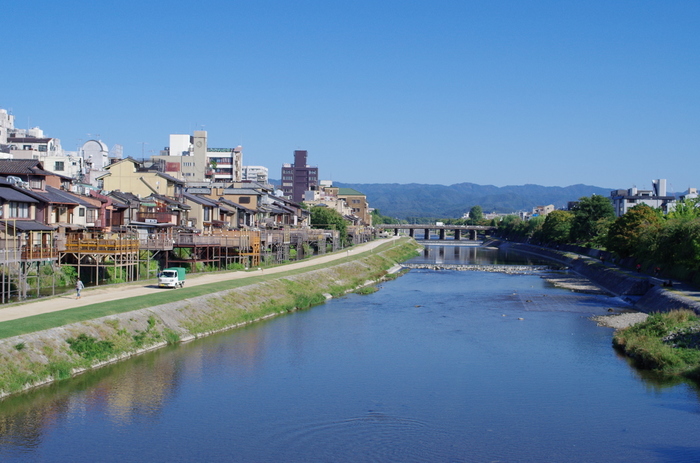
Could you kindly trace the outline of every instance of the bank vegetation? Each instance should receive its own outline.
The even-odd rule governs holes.
[[[700,317],[690,310],[676,310],[668,312],[651,314],[645,321],[617,331],[613,338],[614,346],[629,356],[638,367],[656,372],[664,376],[681,376],[700,381]]]

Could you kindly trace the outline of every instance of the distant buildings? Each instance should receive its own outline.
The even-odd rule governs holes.
[[[242,177],[242,181],[247,181],[254,182],[265,185],[269,184],[269,172],[267,167],[261,166],[243,166]]]
[[[343,188],[333,187],[331,183],[323,181],[320,187],[305,192],[303,200],[307,206],[322,206],[331,208],[337,211],[347,220],[354,225],[367,226],[372,226],[372,220],[371,211],[365,195],[362,193],[350,188]]]
[[[208,135],[206,131],[194,131],[194,135],[170,134],[170,145],[162,151],[160,155],[153,156],[152,160],[160,164],[160,170],[172,176],[189,182],[220,181],[238,182],[242,180],[242,146],[231,148],[214,148],[208,146]]]
[[[653,208],[660,208],[665,214],[674,208],[675,202],[675,197],[671,195],[667,195],[665,179],[652,180],[652,190],[640,190],[635,187],[625,190],[613,190],[610,194],[611,199],[616,216],[620,217],[626,213],[629,209],[639,204],[646,204]]]
[[[303,201],[305,192],[311,190],[317,189],[318,185],[318,167],[307,166],[307,156],[308,154],[306,150],[296,150],[294,153],[294,164],[284,164],[281,171],[281,186],[284,196],[291,198],[295,202],[299,202]]]
[[[46,137],[41,129],[37,127],[29,129],[19,129],[14,127],[14,116],[0,109],[0,158],[9,159],[41,160],[44,170],[66,177],[79,179],[84,170],[83,158],[78,153],[64,151],[58,138]]]

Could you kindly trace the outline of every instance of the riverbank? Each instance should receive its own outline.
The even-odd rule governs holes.
[[[500,242],[500,247],[548,259],[566,266],[578,274],[588,279],[610,293],[628,300],[634,309],[644,313],[665,312],[676,310],[690,310],[700,315],[700,291],[685,285],[676,283],[671,287],[664,287],[661,280],[641,274],[635,273],[590,257],[522,243]]]
[[[0,340],[0,397],[32,387],[58,380],[162,346],[187,341],[219,331],[233,328],[322,303],[328,298],[340,296],[359,287],[380,281],[398,268],[397,263],[414,256],[418,245],[412,240],[393,240],[375,249],[351,257],[348,251],[344,260],[307,271],[286,272],[263,281],[257,277],[251,284],[184,298],[187,293],[181,290],[184,299],[63,325],[49,329],[19,335]]]
[[[696,381],[700,378],[700,293],[694,288],[676,283],[669,288],[659,279],[634,273],[589,257],[518,243],[505,243],[501,245],[511,249],[551,259],[559,263],[568,265],[573,271],[581,275],[615,295],[625,297],[638,312],[592,317],[599,325],[614,328],[613,346],[631,359],[637,367],[649,370],[666,377],[682,376]]]

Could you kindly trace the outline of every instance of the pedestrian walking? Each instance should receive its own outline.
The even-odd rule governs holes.
[[[78,278],[76,282],[76,285],[77,299],[80,299],[81,297],[81,291],[84,287],[84,285],[80,279]]]

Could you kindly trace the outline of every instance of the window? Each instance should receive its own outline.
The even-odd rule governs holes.
[[[39,145],[38,147],[38,151],[43,152],[47,152],[47,145]]]
[[[43,186],[42,179],[30,178],[29,180],[29,184],[30,188],[35,189],[43,189]]]
[[[10,203],[10,209],[9,213],[10,218],[29,218],[29,203],[24,203],[12,201]]]
[[[203,210],[203,220],[206,222],[211,220],[211,207],[204,207]]]
[[[64,171],[64,162],[62,161],[56,161],[54,166],[54,170],[57,171]]]
[[[30,150],[32,149],[31,145],[23,145],[23,150]]]
[[[95,209],[88,209],[87,212],[87,217],[86,221],[89,223],[95,223],[98,216],[98,211]]]
[[[78,210],[78,216],[81,217],[85,217],[85,208],[81,207]]]
[[[250,197],[240,197],[238,202],[241,204],[250,204]]]

